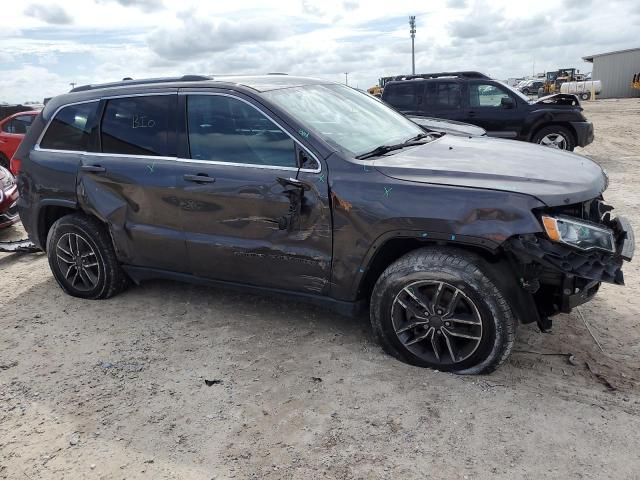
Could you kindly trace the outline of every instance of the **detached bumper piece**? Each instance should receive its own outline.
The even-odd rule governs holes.
[[[23,240],[9,241],[0,242],[0,252],[7,253],[23,252],[24,253],[32,253],[40,251],[35,245],[34,243],[27,239]]]

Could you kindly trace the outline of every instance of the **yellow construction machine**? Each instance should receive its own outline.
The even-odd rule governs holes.
[[[560,93],[560,88],[563,83],[581,80],[582,75],[578,74],[576,68],[565,68],[555,71],[547,72],[543,87],[541,87],[541,93],[545,95]]]

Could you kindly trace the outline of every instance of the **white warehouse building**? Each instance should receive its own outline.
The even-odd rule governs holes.
[[[640,72],[640,48],[629,49],[587,56],[582,58],[586,62],[593,63],[592,80],[601,80],[602,84],[602,93],[597,97],[602,98],[613,98],[640,97],[640,90],[632,88],[633,75]]]

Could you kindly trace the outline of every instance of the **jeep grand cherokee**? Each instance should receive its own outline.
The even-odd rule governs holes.
[[[490,372],[506,359],[513,345],[517,323],[535,322],[547,329],[550,317],[592,299],[601,282],[623,283],[621,264],[633,256],[633,230],[624,218],[613,216],[602,197],[608,179],[599,166],[585,157],[536,145],[477,136],[470,138],[426,131],[383,103],[342,85],[314,79],[270,75],[249,77],[182,77],[80,87],[51,100],[34,122],[14,158],[19,168],[19,213],[31,239],[47,252],[53,276],[67,294],[88,299],[110,298],[132,282],[161,278],[232,285],[295,296],[331,306],[343,312],[355,312],[368,304],[374,332],[386,351],[408,363],[462,373]]]

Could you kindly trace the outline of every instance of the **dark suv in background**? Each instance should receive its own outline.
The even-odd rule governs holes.
[[[345,86],[312,79],[273,75],[252,77],[190,77],[86,86],[52,99],[36,119],[14,157],[19,167],[19,213],[30,238],[47,253],[53,276],[65,292],[86,299],[106,299],[125,289],[130,281],[163,278],[257,289],[301,298],[352,314],[368,306],[374,332],[386,351],[408,363],[462,373],[490,372],[509,356],[518,322],[535,322],[548,329],[549,317],[592,299],[602,281],[623,284],[621,265],[633,255],[633,234],[626,220],[612,216],[602,197],[608,179],[595,162],[569,153],[483,137],[430,133],[376,99]]]
[[[584,147],[594,140],[593,124],[584,117],[578,98],[568,94],[556,94],[533,101],[520,92],[477,72],[448,72],[443,73],[400,76],[385,84],[382,100],[407,115],[435,117],[466,122],[482,127],[490,136],[527,141],[554,148],[572,151],[577,146]]]

